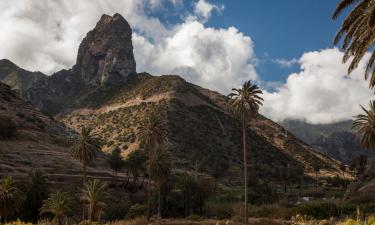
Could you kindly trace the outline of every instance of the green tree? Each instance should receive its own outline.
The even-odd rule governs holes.
[[[113,149],[110,156],[108,160],[108,162],[112,170],[114,175],[117,176],[117,173],[123,168],[124,164],[124,162],[121,156],[121,151],[119,147],[117,147]]]
[[[46,174],[44,173],[40,170],[33,170],[29,173],[26,186],[26,199],[24,204],[24,208],[26,219],[29,220],[36,222],[38,218],[39,213],[39,209],[40,209],[42,205],[44,200],[48,198],[48,188],[47,190],[48,184],[48,180]]]
[[[107,186],[107,184],[102,182],[97,179],[93,179],[95,180],[90,181],[86,184],[84,189],[82,191],[82,200],[86,203],[88,215],[88,220],[91,221],[94,219],[100,222],[103,211],[106,206],[105,202],[107,198],[108,197],[106,192]]]
[[[50,194],[47,199],[43,201],[43,204],[40,210],[40,215],[47,214],[51,214],[55,217],[53,217],[53,221],[55,224],[62,225],[64,221],[65,221],[69,218],[68,217],[73,215],[74,211],[74,199],[70,193],[66,192],[56,191],[58,192]]]
[[[22,194],[18,188],[16,186],[12,177],[8,176],[4,178],[3,177],[0,188],[0,213],[1,219],[3,223],[6,222],[13,216],[17,213],[22,200]]]
[[[195,179],[190,175],[186,173],[179,175],[177,182],[177,186],[182,190],[183,196],[184,216],[186,217],[190,215],[191,205],[191,198],[193,194],[194,189],[196,184]]]
[[[158,147],[163,144],[167,137],[168,132],[166,124],[160,113],[153,111],[149,116],[142,120],[138,129],[138,133],[137,135],[140,142],[148,156],[148,164],[149,162],[148,168],[151,169],[150,163],[153,156]],[[149,221],[151,214],[151,182],[152,178],[151,171],[148,171],[149,176],[148,185],[148,208],[147,217]]]
[[[362,105],[361,107],[365,113],[357,115],[355,120],[354,121],[353,125],[353,129],[359,134],[360,138],[361,145],[366,148],[370,150],[374,150],[375,148],[375,101],[370,101],[369,107],[370,106],[369,110],[365,109]]]
[[[161,193],[161,188],[164,183],[168,178],[171,173],[172,167],[172,160],[171,156],[169,152],[164,145],[160,145],[159,147],[151,157],[151,159],[149,159],[149,167],[150,175],[154,181],[157,187],[158,191],[158,218],[162,217]]]
[[[370,87],[374,89],[375,83],[375,51],[373,51],[373,47],[375,39],[375,1],[365,0],[342,0],[337,6],[333,14],[333,19],[337,19],[342,12],[347,9],[353,7],[353,9],[348,13],[335,37],[334,42],[337,45],[342,39],[342,48],[346,51],[342,61],[345,62],[352,58],[351,64],[348,69],[348,73],[351,73],[357,66],[368,50],[372,51],[372,54],[366,68],[365,75],[366,80],[370,75]]]
[[[141,172],[145,170],[145,166],[146,158],[142,151],[138,150],[137,150],[128,154],[127,158],[125,160],[125,166],[130,173],[131,173],[133,177],[133,181],[134,185],[136,184],[139,176]]]
[[[83,182],[86,183],[87,181],[87,174],[86,169],[87,165],[97,157],[97,152],[101,150],[100,143],[100,141],[96,138],[91,135],[91,129],[84,127],[83,127],[79,136],[74,144],[72,154],[74,158],[80,161],[83,165]]]
[[[248,168],[247,159],[247,137],[246,139],[247,123],[250,118],[256,116],[258,112],[259,107],[262,103],[263,99],[259,96],[263,93],[257,86],[251,83],[251,81],[246,81],[240,89],[233,88],[231,93],[227,96],[229,97],[228,108],[237,116],[241,118],[242,123],[243,145],[244,182],[244,192],[245,220],[245,224],[248,225],[248,210],[247,187],[247,166]]]

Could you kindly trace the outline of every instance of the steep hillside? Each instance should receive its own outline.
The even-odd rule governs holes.
[[[62,121],[73,129],[79,130],[81,126],[90,126],[95,128],[95,133],[107,141],[106,149],[111,149],[116,146],[121,146],[124,155],[139,148],[139,144],[136,137],[139,122],[149,115],[150,111],[157,109],[163,112],[168,123],[169,131],[168,139],[174,147],[174,155],[177,161],[177,165],[182,168],[193,169],[196,161],[202,165],[202,171],[210,173],[219,168],[227,168],[223,172],[236,181],[241,173],[241,127],[239,121],[227,112],[225,108],[226,97],[214,92],[210,91],[189,83],[177,76],[163,76],[157,77],[146,74],[139,74],[130,77],[125,86],[113,97],[96,108],[81,108],[61,117]],[[325,176],[341,175],[338,162],[327,157],[297,139],[290,133],[288,137],[284,137],[284,129],[279,125],[261,116],[260,116],[249,123],[248,135],[249,153],[252,175],[263,179],[282,180],[285,170],[296,175],[304,171],[306,175],[312,176],[314,164],[321,168],[320,175]]]
[[[10,135],[5,137],[0,138],[0,177],[12,175],[18,179],[26,176],[31,169],[40,169],[46,172],[53,182],[70,182],[81,181],[81,164],[72,159],[70,152],[70,146],[68,138],[73,134],[61,123],[50,117],[45,115],[34,108],[33,104],[23,101],[17,92],[13,91],[6,85],[0,82],[0,128],[2,133],[7,129]],[[101,156],[96,164],[97,168],[89,168],[90,174],[97,176],[108,176],[110,171],[105,164],[104,156]]]

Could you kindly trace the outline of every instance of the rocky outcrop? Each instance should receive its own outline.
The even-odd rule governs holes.
[[[79,107],[90,105],[93,102],[87,101],[88,98],[93,99],[95,103],[100,101],[105,95],[106,90],[113,90],[115,86],[121,86],[127,79],[129,75],[136,73],[136,65],[133,53],[132,40],[132,31],[127,21],[118,13],[113,16],[103,15],[93,30],[89,32],[80,45],[77,56],[77,62],[72,69],[59,71],[50,76],[37,72],[30,72],[20,68],[8,60],[0,60],[0,81],[6,83],[14,89],[18,90],[23,98],[31,102],[44,113],[55,115]]]
[[[78,52],[77,61],[74,70],[82,79],[85,83],[93,86],[100,85],[112,85],[125,80],[129,74],[136,72],[136,65],[133,53],[132,38],[132,31],[127,21],[120,14],[116,14],[112,17],[107,15],[103,15],[93,30],[88,33],[81,43]]]

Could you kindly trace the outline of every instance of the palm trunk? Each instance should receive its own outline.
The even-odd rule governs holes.
[[[88,214],[88,219],[91,223],[92,219],[93,209],[93,206],[90,205],[89,207]]]
[[[162,217],[161,210],[161,185],[159,186],[158,201],[158,216],[161,220]]]
[[[86,162],[83,162],[83,184],[84,186],[87,182],[87,175],[86,166]]]
[[[247,178],[247,156],[246,137],[246,128],[245,115],[243,112],[242,116],[242,120],[243,136],[243,154],[244,160],[243,158],[244,164],[244,200],[245,212],[245,216],[244,221],[245,219],[245,225],[248,225],[248,208],[247,183],[248,183]]]
[[[149,162],[148,175],[149,173],[147,188],[148,195],[148,199],[147,216],[147,221],[150,221],[151,213],[151,173],[150,168],[151,152],[149,148],[148,153],[148,158]]]

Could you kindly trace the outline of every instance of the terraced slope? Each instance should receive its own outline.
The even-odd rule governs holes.
[[[5,118],[16,125],[16,132],[15,136],[8,140],[0,140],[0,176],[13,176],[18,179],[26,176],[31,169],[40,169],[46,172],[52,181],[57,183],[64,182],[72,183],[81,181],[81,164],[71,157],[68,137],[73,133],[61,123],[50,117],[36,110],[34,106],[20,98],[17,92],[13,91],[6,85],[0,82],[0,117]],[[105,177],[110,178],[111,173],[105,162],[105,155],[100,155],[99,159],[89,169],[91,176]]]

